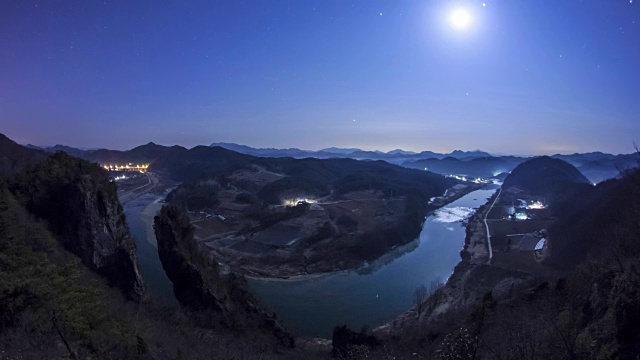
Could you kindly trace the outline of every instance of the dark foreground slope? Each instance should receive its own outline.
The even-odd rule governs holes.
[[[34,157],[25,160],[38,166],[11,173],[9,179],[0,180],[0,358],[15,359],[241,359],[301,358],[299,351],[288,349],[292,340],[270,315],[260,312],[240,280],[231,277],[223,283],[227,291],[222,302],[232,316],[226,316],[225,322],[233,327],[216,322],[203,325],[202,320],[210,318],[211,313],[160,308],[147,296],[140,302],[143,287],[137,272],[135,253],[115,192],[115,186],[98,166],[59,153],[44,162]],[[263,335],[264,329],[279,329],[286,346],[279,346],[276,341]]]
[[[245,279],[233,274],[221,275],[217,263],[202,253],[193,237],[194,230],[188,218],[175,206],[165,206],[156,218],[154,224],[160,257],[163,267],[172,283],[176,297],[182,306],[190,311],[194,319],[200,326],[216,328],[221,326],[244,334],[253,333],[269,339],[277,345],[293,347],[294,343],[293,337],[276,321],[275,314],[268,313],[259,306],[256,299],[249,293]]]
[[[556,206],[556,212],[560,218],[549,228],[551,251],[549,261],[559,266],[568,266],[583,262],[589,257],[596,257],[609,263],[621,265],[622,259],[636,252],[640,246],[640,213],[639,209],[640,193],[640,173],[637,169],[627,173],[622,179],[611,179],[603,182],[594,187],[585,187],[577,194]]]
[[[8,180],[8,188],[25,206],[30,212],[47,221],[52,232],[56,234],[65,248],[80,257],[86,266],[103,275],[130,298],[138,301],[142,299],[144,291],[135,256],[135,245],[127,227],[122,209],[117,197],[115,185],[109,178],[104,170],[95,165],[60,152],[53,155],[46,161],[34,167],[15,175]]]
[[[17,359],[71,358],[75,355],[82,359],[92,354],[101,358],[108,356],[114,358],[139,357],[145,352],[144,343],[138,339],[141,329],[127,318],[135,313],[134,308],[126,305],[118,293],[104,285],[100,278],[88,271],[79,258],[61,248],[43,223],[32,218],[6,188],[0,187],[0,346],[2,358]]]
[[[64,250],[44,223],[31,216],[4,186],[0,186],[0,359],[244,359],[301,358],[299,353],[274,353],[272,344],[259,337],[246,336],[221,328],[201,327],[179,309],[162,309],[151,303],[137,303],[128,301],[116,290],[108,286],[104,279],[88,269],[76,255]]]
[[[640,171],[634,170],[619,180],[610,180],[595,187],[586,187],[574,194],[567,202],[572,210],[558,212],[558,219],[549,230],[549,246],[550,256],[546,265],[557,270],[556,276],[537,276],[528,288],[513,292],[510,298],[503,301],[492,300],[484,306],[486,318],[481,321],[476,315],[476,325],[489,324],[486,330],[479,329],[487,344],[484,353],[488,355],[493,351],[516,356],[518,347],[527,347],[526,356],[533,358],[566,359],[636,359],[640,354],[640,198]],[[505,342],[503,334],[510,329],[521,332],[519,336],[511,336]],[[512,317],[518,317],[517,323]]]

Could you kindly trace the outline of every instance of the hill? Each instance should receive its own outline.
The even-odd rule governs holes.
[[[48,156],[45,152],[35,149],[25,147],[18,144],[4,135],[0,133],[0,179],[14,173],[45,160]]]
[[[287,276],[357,268],[367,261],[374,260],[396,246],[404,244],[416,238],[420,231],[423,218],[434,206],[429,204],[431,198],[441,195],[457,181],[428,172],[405,168],[380,161],[359,161],[351,159],[323,159],[263,158],[242,156],[227,167],[218,166],[217,171],[184,183],[168,196],[167,200],[189,212],[192,219],[198,222],[197,237],[210,248],[220,261],[243,273],[267,276]],[[201,164],[210,168],[214,165]]]
[[[546,156],[541,156],[526,161],[517,166],[504,181],[503,188],[507,188],[515,186],[532,194],[545,197],[549,199],[553,199],[577,185],[584,184],[589,184],[589,180],[583,175],[572,165],[562,160],[553,158]]]
[[[640,233],[640,225],[637,221],[638,209],[638,201],[640,201],[640,171],[635,170],[628,173],[621,179],[611,179],[601,183],[594,187],[586,187],[558,206],[559,219],[549,228],[549,232],[552,249],[550,261],[556,264],[565,266],[581,262],[588,256],[600,258],[611,263],[617,262],[633,253],[640,253],[640,243],[637,238]]]

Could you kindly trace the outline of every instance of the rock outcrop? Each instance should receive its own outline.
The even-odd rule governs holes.
[[[184,309],[188,309],[200,327],[224,327],[236,331],[257,332],[276,339],[278,344],[287,347],[293,347],[294,339],[277,320],[274,313],[269,313],[260,307],[255,298],[248,290],[246,281],[243,277],[232,274],[221,276],[217,263],[202,253],[193,237],[194,233],[188,218],[175,206],[165,206],[155,218],[154,226],[157,240],[160,259],[169,278],[172,282],[175,296]]]
[[[353,347],[365,347],[372,348],[381,344],[375,336],[365,334],[351,330],[345,325],[341,326],[338,326],[334,328],[332,336],[332,354],[336,357],[344,358],[345,357],[350,357],[350,353]]]
[[[117,197],[115,184],[111,182],[105,171],[95,164],[59,152],[53,155],[39,166],[17,174],[9,179],[9,188],[26,206],[29,211],[47,221],[49,227],[65,248],[80,257],[86,266],[107,278],[112,285],[118,287],[130,299],[140,301],[144,294],[144,287],[137,265],[135,244],[130,234],[122,208]]]

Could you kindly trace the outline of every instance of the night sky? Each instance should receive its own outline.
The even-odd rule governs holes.
[[[41,145],[65,144],[77,147],[126,149],[151,141],[161,144],[191,146],[221,141],[241,143],[256,147],[294,147],[316,149],[332,146],[385,150],[393,149],[446,151],[480,149],[496,153],[543,154],[595,151],[631,153],[634,141],[640,144],[640,0],[521,0],[451,1],[347,0],[163,1],[0,1],[0,132],[19,142]]]

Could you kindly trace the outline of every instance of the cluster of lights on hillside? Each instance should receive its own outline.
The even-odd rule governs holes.
[[[135,165],[131,163],[124,165],[113,165],[111,164],[107,165],[103,165],[103,168],[107,170],[108,171],[137,171],[141,173],[145,173],[147,170],[149,165],[147,164],[137,164]]]
[[[457,180],[473,182],[477,184],[486,184],[490,182],[490,181],[485,179],[479,178],[468,178],[465,176],[455,175],[451,174],[447,177],[458,179]]]
[[[286,199],[283,201],[283,205],[288,206],[295,206],[303,204],[312,204],[317,202],[318,201],[312,199],[306,198],[293,198],[289,199]]]
[[[542,209],[546,208],[544,207],[546,206],[539,201],[536,201],[532,203],[528,205],[527,204],[527,209],[533,209],[535,210]]]

